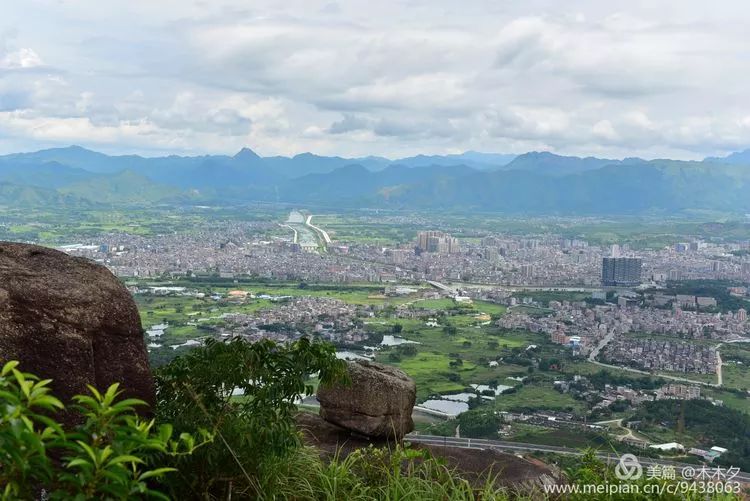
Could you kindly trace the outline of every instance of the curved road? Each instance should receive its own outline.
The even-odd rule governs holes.
[[[618,428],[626,431],[625,435],[615,435],[615,439],[622,441],[626,439],[629,439],[650,444],[651,442],[643,438],[639,437],[634,434],[632,429],[622,425],[624,418],[608,420],[596,422],[593,424],[599,425],[603,425],[616,424]]]
[[[298,233],[296,229],[295,229],[291,226],[287,224],[280,224],[281,227],[285,227],[291,229],[293,232],[293,243],[298,243]]]
[[[331,239],[326,231],[312,224],[311,222],[313,215],[308,215],[307,220],[306,218],[305,224],[319,234],[323,239],[326,246],[332,243]]]

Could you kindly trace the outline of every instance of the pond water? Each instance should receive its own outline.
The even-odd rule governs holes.
[[[488,390],[494,391],[496,396],[502,395],[503,391],[513,388],[511,386],[499,385],[494,389],[487,385],[471,384],[470,386],[481,393]]]
[[[350,360],[371,360],[371,358],[349,351],[337,351],[335,356],[339,359]]]
[[[193,339],[189,339],[191,340],[188,340],[184,343],[170,346],[171,348],[176,350],[177,348],[191,346],[198,346],[202,344],[201,342]]]
[[[404,344],[420,344],[420,343],[403,338],[391,335],[384,335],[382,340],[380,344],[386,346],[396,346]]]
[[[470,409],[466,402],[460,402],[445,400],[428,400],[418,405],[420,407],[441,412],[451,417],[454,417]]]

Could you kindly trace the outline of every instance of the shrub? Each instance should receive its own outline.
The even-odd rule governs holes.
[[[262,490],[258,478],[269,478],[268,468],[291,455],[299,448],[300,438],[295,426],[296,401],[302,396],[312,395],[314,389],[304,383],[311,374],[318,373],[322,385],[345,378],[345,362],[336,359],[334,346],[326,343],[314,343],[305,338],[283,346],[267,339],[252,343],[239,339],[227,343],[209,340],[206,344],[175,360],[156,373],[159,421],[172,423],[177,431],[192,433],[202,428],[209,428],[218,439],[190,456],[178,458],[173,464],[180,472],[168,481],[169,493],[178,500],[190,497],[219,498],[268,495],[273,486],[266,485]]]
[[[166,458],[189,454],[197,447],[192,436],[186,433],[173,441],[171,426],[165,425],[155,429],[154,421],[141,420],[135,413],[135,407],[146,404],[136,399],[117,400],[120,395],[117,384],[110,386],[104,394],[89,386],[91,395],[74,397],[75,407],[85,422],[71,432],[66,431],[51,415],[64,409],[63,404],[51,394],[48,381],[17,370],[18,362],[12,361],[5,364],[0,373],[0,486],[2,499],[35,499],[43,496],[49,499],[132,499],[152,497],[165,498],[163,494],[153,488],[153,483],[174,470],[163,465]]]

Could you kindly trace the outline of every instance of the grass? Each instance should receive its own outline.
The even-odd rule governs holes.
[[[725,387],[741,389],[746,390],[750,389],[750,346],[745,343],[737,343],[735,344],[725,344],[721,349],[721,355],[724,363],[723,370],[723,383]]]
[[[750,367],[733,363],[725,363],[722,369],[723,383],[724,387],[746,390],[750,389]]]
[[[529,409],[561,411],[581,413],[585,410],[585,405],[581,402],[574,399],[568,394],[562,394],[555,390],[550,386],[533,384],[533,385],[523,385],[516,393],[500,395],[495,401],[495,408],[502,411],[509,411]]]
[[[452,299],[426,299],[414,303],[414,307],[420,309],[443,310],[452,308],[456,306],[456,302]]]
[[[369,448],[360,449],[345,457],[339,454],[326,461],[321,459],[318,449],[304,447],[289,457],[278,458],[275,464],[264,465],[264,474],[258,480],[260,491],[267,495],[269,499],[332,500],[346,499],[350,501],[398,500],[419,500],[436,499],[460,501],[464,500],[491,499],[496,500],[509,499],[508,492],[495,482],[495,475],[486,471],[478,485],[473,485],[438,459],[433,458],[427,453],[407,448],[397,447],[393,450]]]
[[[724,406],[731,408],[750,414],[750,396],[746,394],[742,395],[739,395],[733,392],[712,388],[710,389],[702,389],[702,394],[722,401]]]
[[[694,373],[690,373],[667,371],[659,371],[654,373],[654,376],[665,375],[675,377],[690,379],[690,380],[708,383],[717,383],[717,377],[715,373],[706,374]]]
[[[475,309],[476,309],[483,313],[486,313],[490,315],[501,315],[506,313],[507,309],[505,306],[494,303],[483,301],[475,301],[474,304]]]
[[[526,314],[532,316],[545,316],[553,312],[553,310],[545,308],[523,305],[519,305],[511,307],[513,313],[522,314]]]

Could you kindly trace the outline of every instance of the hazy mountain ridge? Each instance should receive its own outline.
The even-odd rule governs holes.
[[[743,165],[750,166],[750,148],[742,151],[732,153],[727,156],[723,157],[708,157],[704,160],[705,162],[720,163],[738,165]]]
[[[323,204],[342,207],[453,208],[510,212],[559,213],[634,213],[646,211],[675,211],[694,208],[750,212],[750,161],[743,163],[743,154],[750,158],[750,152],[696,162],[631,158],[619,160],[562,156],[547,152],[532,152],[517,156],[469,152],[458,155],[432,156],[420,155],[392,161],[381,157],[347,158],[322,156],[306,153],[290,157],[262,157],[246,147],[234,156],[216,155],[189,157],[174,156],[147,158],[134,155],[110,156],[75,146],[0,157],[0,201],[11,203],[16,196],[20,203],[77,203],[136,204],[203,201],[215,203],[232,203],[256,200]]]

